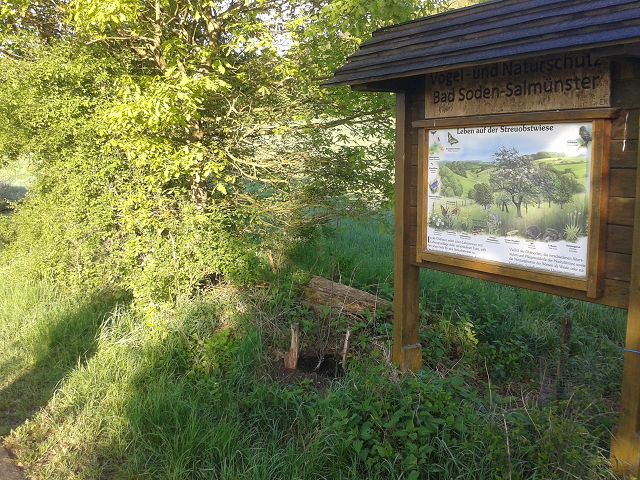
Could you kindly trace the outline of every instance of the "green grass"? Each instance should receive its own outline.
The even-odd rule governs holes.
[[[578,157],[564,157],[546,158],[538,161],[539,163],[553,166],[557,170],[561,172],[568,170],[572,172],[575,175],[576,179],[579,183],[583,183],[588,175],[587,165],[584,157],[576,156]]]
[[[0,201],[4,200],[13,202],[20,199],[25,196],[28,189],[33,183],[34,179],[30,171],[28,159],[24,157],[15,162],[11,162],[0,169]]]
[[[490,164],[470,161],[464,163],[471,163],[472,167],[465,171],[466,175],[464,176],[451,171],[451,175],[458,180],[459,180],[463,188],[462,198],[467,198],[468,192],[472,190],[474,185],[480,183],[489,184],[491,175],[496,170]],[[585,158],[579,157],[555,157],[538,160],[534,163],[549,165],[559,172],[563,172],[567,170],[574,174],[577,182],[583,184],[588,175]]]
[[[493,478],[532,479],[609,479],[606,453],[619,387],[625,319],[617,311],[429,271],[421,272],[422,337],[426,369],[419,375],[400,376],[387,365],[379,344],[389,342],[389,327],[366,319],[351,324],[354,334],[347,376],[319,390],[310,379],[283,383],[271,379],[272,363],[287,346],[289,323],[306,321],[303,343],[308,344],[321,334],[320,321],[299,305],[291,279],[311,271],[392,298],[392,226],[390,217],[363,221],[341,220],[292,252],[293,274],[276,275],[260,288],[240,289],[223,284],[179,302],[174,308],[137,311],[122,293],[75,291],[30,274],[30,259],[4,259],[0,274],[1,423],[5,433],[24,420],[6,439],[32,479],[95,479],[148,478],[187,479],[399,479],[414,478],[463,479]],[[570,369],[573,395],[570,399],[538,398],[540,366],[546,362],[551,369],[557,352],[559,320],[569,313],[575,318]],[[344,318],[330,328],[343,333]]]
[[[58,289],[44,281],[33,281],[17,278],[8,279],[6,268],[0,275],[3,281],[0,285],[0,344],[3,353],[0,363],[0,435],[4,435],[30,417],[48,402],[61,379],[93,354],[96,348],[95,337],[101,321],[114,305],[114,296],[105,294],[90,296],[79,295],[71,297],[61,294]]]
[[[488,369],[505,381],[520,376],[534,380],[541,364],[553,364],[558,347],[560,320],[570,314],[575,321],[572,342],[572,365],[571,374],[578,384],[607,396],[613,401],[617,398],[622,362],[621,348],[624,342],[625,320],[623,311],[433,271],[422,269],[420,274],[421,306],[427,343],[432,342],[433,351],[425,351],[427,363],[437,361],[446,356],[446,338],[428,338],[429,332],[443,325],[449,325],[450,334],[460,335],[469,326],[473,340],[467,347],[482,360],[491,358]],[[393,237],[391,219],[387,218],[383,222],[360,221],[342,221],[325,231],[324,235],[295,250],[294,260],[304,268],[321,275],[338,278],[343,282],[392,298]],[[612,419],[616,412],[609,411]],[[439,336],[444,332],[435,332]]]
[[[475,184],[482,183],[489,184],[490,178],[493,168],[488,168],[481,166],[478,167],[470,169],[466,171],[466,176],[460,175],[452,171],[452,175],[459,180],[463,188],[463,197],[467,199],[468,192],[472,190]]]
[[[487,221],[489,214],[495,214],[499,215],[501,222],[500,226],[494,234],[505,235],[509,231],[518,230],[520,235],[524,236],[527,228],[534,225],[544,232],[548,228],[552,228],[562,234],[566,225],[571,222],[571,215],[577,212],[581,213],[582,236],[585,232],[587,210],[584,192],[573,195],[572,201],[562,206],[555,203],[549,204],[542,200],[539,206],[534,203],[521,205],[522,218],[516,217],[516,207],[510,200],[507,205],[509,212],[504,212],[494,204],[489,212],[484,207],[468,199],[464,200],[465,205],[461,206],[461,199],[454,197],[442,197],[432,203],[436,206],[431,211],[440,212],[440,205],[448,206],[448,202],[456,202],[459,206],[460,212],[454,223],[454,229],[470,232],[473,226],[473,220]]]

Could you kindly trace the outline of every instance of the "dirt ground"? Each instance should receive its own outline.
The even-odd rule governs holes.
[[[0,480],[23,480],[24,478],[21,470],[16,466],[9,453],[0,443]]]

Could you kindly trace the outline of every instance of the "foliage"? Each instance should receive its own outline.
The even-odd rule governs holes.
[[[520,155],[518,151],[514,148],[510,148],[500,147],[494,156],[496,170],[490,179],[495,191],[503,191],[510,196],[512,202],[516,208],[516,217],[522,217],[521,208],[522,204],[526,197],[532,194],[534,190],[534,180],[536,171],[532,157],[528,155]]]
[[[569,172],[562,174],[557,174],[555,181],[555,186],[554,199],[561,207],[572,199],[574,194],[579,193],[585,188],[577,182],[573,173]]]
[[[620,373],[624,322],[610,312],[578,305],[575,347],[580,381],[608,401],[584,408],[591,400],[577,396],[579,408],[521,403],[507,395],[513,378],[537,390],[535,365],[554,356],[555,324],[562,306],[550,298],[430,272],[422,277],[424,323],[421,332],[431,373],[405,377],[386,365],[384,346],[391,335],[388,323],[361,322],[354,326],[354,353],[364,366],[318,391],[310,380],[279,382],[271,364],[293,320],[312,332],[314,319],[300,305],[290,278],[278,279],[266,262],[280,242],[298,250],[298,260],[306,265],[300,278],[319,271],[390,298],[392,272],[390,218],[377,208],[390,200],[392,96],[320,89],[318,84],[374,29],[444,7],[444,2],[409,0],[268,1],[10,0],[0,5],[0,149],[3,161],[29,161],[37,180],[27,199],[10,218],[0,217],[0,351],[0,428],[3,434],[28,418],[7,440],[33,478],[300,478],[550,478],[602,478],[606,469],[600,448],[612,422],[611,406]],[[361,213],[373,210],[382,223],[329,220],[343,212]],[[343,235],[335,245],[322,236],[295,242],[315,228]],[[452,194],[459,188],[452,171]]]
[[[478,183],[473,186],[473,190],[471,191],[469,196],[479,204],[482,205],[488,205],[493,203],[493,193],[488,185],[483,183]]]
[[[415,478],[446,473],[441,460],[447,453],[447,447],[463,443],[472,425],[479,420],[475,411],[475,398],[464,387],[464,379],[455,376],[444,380],[428,374],[405,378],[400,385],[375,380],[384,378],[384,370],[369,373],[369,381],[356,390],[344,389],[337,392],[340,409],[333,414],[335,433],[344,446],[362,465],[363,475],[382,479],[389,470]]]
[[[467,169],[470,166],[465,162],[454,161],[452,162],[447,163],[447,168],[448,168],[453,172],[460,176],[465,177]]]
[[[580,211],[576,211],[569,214],[569,220],[564,229],[564,237],[567,241],[572,242],[576,242],[578,238],[582,233],[582,222],[580,218]]]
[[[452,197],[461,196],[463,192],[463,187],[460,181],[447,166],[441,166],[439,170],[439,174],[442,182],[442,186],[441,195],[448,197]]]
[[[8,445],[18,453],[31,478],[63,479],[126,478],[311,478],[382,479],[421,478],[583,478],[587,480],[611,478],[600,446],[609,439],[606,406],[593,401],[593,392],[578,393],[571,401],[545,406],[504,393],[491,361],[486,360],[492,380],[488,385],[470,375],[468,358],[440,356],[432,372],[402,376],[365,354],[344,379],[328,385],[326,393],[317,391],[309,380],[281,383],[271,380],[266,325],[280,325],[289,302],[287,282],[263,295],[220,285],[147,319],[129,307],[128,299],[103,292],[78,292],[74,296],[63,288],[12,274],[25,265],[16,263],[0,270],[0,316],[9,329],[0,332],[0,344],[8,359],[2,365],[8,387],[2,390],[2,405],[27,399],[30,406],[16,412],[24,418],[43,405],[43,409],[10,435]],[[468,355],[482,363],[471,351],[475,345],[506,342],[526,323],[516,321],[505,327],[515,310],[535,312],[539,322],[559,308],[548,297],[535,294],[519,296],[509,289],[484,284],[479,296],[476,282],[455,282],[448,276],[434,273],[428,281],[433,309],[442,309],[441,327],[430,330],[429,338],[457,351],[463,341]],[[601,309],[586,307],[577,311],[576,349],[592,353],[593,335],[603,335],[598,349],[615,344],[611,354],[618,356],[625,322],[597,321]],[[519,331],[515,353],[535,350],[534,332]],[[585,357],[584,371],[595,372],[612,362],[595,362]],[[529,357],[517,367],[524,371],[533,363]],[[464,307],[468,318],[456,322],[455,317]],[[474,306],[459,294],[479,299]],[[424,349],[431,363],[435,348]],[[458,294],[444,295],[456,283]],[[52,389],[62,378],[55,395],[49,400]],[[608,370],[601,371],[605,378],[615,377]],[[590,322],[588,331],[582,329],[583,322]],[[493,316],[494,324],[482,324]],[[451,328],[461,325],[458,335]]]
[[[401,0],[370,5],[362,0],[319,2],[300,0],[225,2],[118,0],[107,2],[88,0],[27,2],[12,0],[0,8],[0,148],[4,159],[30,158],[37,178],[32,200],[12,219],[17,235],[8,255],[20,256],[33,249],[40,251],[38,270],[74,284],[116,284],[133,293],[138,306],[149,311],[191,294],[204,277],[224,277],[250,283],[266,262],[265,253],[337,214],[367,212],[389,202],[391,194],[392,136],[391,95],[364,95],[340,88],[328,91],[318,86],[373,29],[445,6],[439,1]]]

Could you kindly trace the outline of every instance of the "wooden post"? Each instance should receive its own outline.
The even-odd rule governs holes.
[[[612,466],[617,473],[640,478],[640,173],[636,177],[636,190],[630,284],[623,378],[619,422],[612,441],[611,456]],[[640,152],[638,158],[638,166],[640,169]]]
[[[291,328],[291,340],[290,347],[289,351],[285,353],[284,360],[284,365],[286,369],[294,370],[297,369],[299,354],[299,324],[293,324],[289,327]]]
[[[418,371],[422,365],[422,359],[419,338],[419,315],[418,311],[419,271],[415,259],[415,251],[411,252],[411,245],[415,243],[415,239],[411,237],[411,198],[410,191],[412,187],[410,167],[411,148],[408,129],[411,123],[411,116],[407,113],[412,105],[407,105],[405,93],[398,93],[396,97],[396,135],[395,158],[395,224],[394,247],[394,293],[393,312],[394,310],[392,361],[402,370]]]
[[[572,320],[569,314],[564,317],[561,324],[560,341],[560,348],[556,376],[556,399],[566,399],[567,375],[567,368],[569,360],[571,334],[572,328]]]

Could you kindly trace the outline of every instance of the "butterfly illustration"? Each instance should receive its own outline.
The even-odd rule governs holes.
[[[438,189],[439,183],[438,178],[431,183],[429,184],[429,188],[432,194],[434,194],[436,193]]]
[[[460,142],[459,141],[459,140],[454,137],[449,131],[448,134],[448,142],[450,145],[454,145]]]

